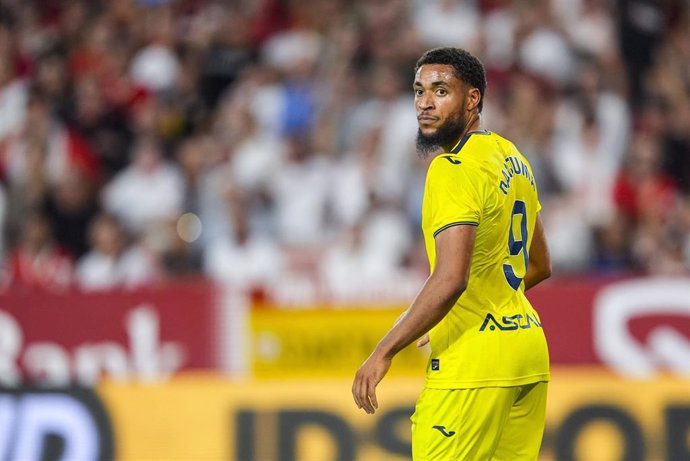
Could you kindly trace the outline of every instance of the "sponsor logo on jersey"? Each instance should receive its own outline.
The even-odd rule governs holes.
[[[516,314],[508,316],[502,316],[499,322],[491,313],[487,313],[484,321],[479,329],[480,333],[488,328],[491,332],[497,329],[501,331],[505,331],[521,329],[529,329],[533,325],[537,327],[541,327],[541,324],[535,316],[528,314],[525,315],[521,314]]]

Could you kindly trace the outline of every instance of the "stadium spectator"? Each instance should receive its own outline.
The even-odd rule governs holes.
[[[88,227],[90,222],[99,213],[99,205],[93,192],[94,183],[86,178],[79,170],[71,170],[64,174],[49,191],[42,205],[45,213],[53,223],[56,241],[67,250],[77,259],[88,251]]]
[[[372,200],[366,212],[362,214],[358,221],[349,226],[348,231],[340,233],[338,239],[327,247],[319,265],[320,275],[331,295],[339,299],[352,299],[358,296],[372,299],[377,295],[384,295],[390,298],[405,290],[400,286],[410,279],[403,266],[403,262],[409,252],[412,241],[411,234],[403,213],[394,206]],[[357,293],[353,292],[352,287],[357,287]]]
[[[672,179],[661,170],[661,145],[658,139],[652,138],[643,134],[637,134],[634,138],[624,166],[617,178],[613,190],[614,201],[619,211],[628,219],[641,224],[657,222],[662,224],[667,221],[677,199],[677,189]]]
[[[14,49],[14,28],[8,16],[8,11],[0,5],[0,54],[0,144],[10,135],[20,130],[23,124],[26,111],[26,105],[28,94],[27,81],[19,71],[20,63]]]
[[[238,288],[256,289],[262,286],[268,287],[276,283],[284,271],[286,262],[282,256],[279,245],[267,235],[252,231],[244,197],[234,196],[232,200],[232,229],[229,233],[210,242],[204,254],[203,263],[205,273],[213,279]]]
[[[142,21],[145,32],[147,44],[134,55],[131,62],[130,71],[133,81],[152,91],[164,92],[171,89],[174,84],[180,70],[180,65],[178,57],[173,49],[175,28],[175,19],[171,10],[166,8],[155,8],[145,11]]]
[[[379,163],[377,153],[380,135],[379,127],[372,127],[369,131],[360,135],[358,145],[351,151],[346,152],[338,159],[334,161],[330,190],[329,205],[332,220],[338,228],[348,229],[358,224],[361,220],[369,207],[372,196],[378,183],[379,169]],[[345,234],[350,234],[349,230]]]
[[[44,94],[39,91],[34,91],[29,94],[24,123],[20,131],[8,138],[0,151],[1,165],[5,175],[12,184],[26,184],[33,175],[40,175],[50,185],[55,184],[67,171],[76,169],[91,179],[96,179],[99,173],[99,165],[96,157],[82,138],[53,115],[50,102]]]
[[[5,284],[11,288],[32,289],[40,289],[57,292],[65,290],[71,285],[73,276],[73,267],[72,256],[54,240],[51,224],[46,216],[38,212],[31,212],[26,217],[21,227],[21,236],[15,248],[10,252],[7,262],[5,278]]]
[[[580,1],[564,1],[556,2],[557,5],[562,5],[562,9],[570,10],[561,16],[561,23],[573,45],[574,51],[609,59],[616,55],[615,44],[616,33],[614,17],[611,11],[611,3],[604,0],[582,0]]]
[[[132,136],[124,108],[118,108],[108,102],[106,98],[105,90],[97,79],[87,76],[76,79],[73,83],[74,89],[72,101],[67,117],[73,127],[83,136],[103,167],[105,179],[110,180],[113,176],[127,165],[129,161],[128,154]]]
[[[157,279],[158,275],[158,269],[156,261],[138,244],[129,245],[125,232],[116,217],[102,213],[92,221],[89,228],[90,251],[78,260],[76,268],[76,281],[80,289],[87,291],[96,291],[116,289],[130,289],[145,285]]]
[[[221,9],[216,5],[208,7],[205,14],[214,15],[207,20],[211,23],[208,28],[208,32],[204,35],[211,35],[206,39],[199,37],[199,41],[208,41],[204,44],[198,43],[204,47],[200,59],[201,66],[199,80],[201,91],[200,96],[206,107],[214,109],[225,91],[235,83],[245,69],[257,61],[257,51],[252,47],[250,33],[250,20],[245,13],[236,9],[230,10]]]
[[[663,3],[650,0],[619,0],[618,5],[619,25],[618,34],[620,51],[627,68],[631,102],[634,107],[638,106],[646,92],[645,83],[646,74],[653,61],[656,48],[662,38],[667,22]]]
[[[307,247],[322,246],[327,236],[327,209],[329,186],[329,163],[327,157],[313,151],[312,146],[307,139],[295,136],[289,140],[285,163],[275,174],[270,183],[271,200],[274,204],[277,235],[279,243],[303,251]]]
[[[595,254],[592,266],[598,273],[619,273],[632,268],[636,267],[631,252],[631,246],[632,236],[631,234],[632,222],[616,212],[597,228],[594,231],[594,252]]]
[[[406,91],[401,75],[394,66],[379,65],[370,70],[366,83],[372,94],[355,107],[352,115],[353,135],[356,139],[374,127],[379,129],[375,151],[377,162],[374,184],[377,194],[387,200],[401,200],[405,193],[405,183],[409,176],[414,154],[416,123],[414,113],[408,109],[413,105],[411,93]]]
[[[675,234],[674,229],[682,229],[682,225],[672,225],[674,215],[682,215],[682,209],[679,205],[680,199],[677,188],[672,179],[661,170],[661,143],[659,138],[653,138],[644,134],[637,134],[634,138],[624,167],[618,175],[614,189],[614,199],[621,215],[636,224],[633,231],[632,255],[636,265],[647,271],[657,273],[678,273],[683,265],[683,238]]]
[[[182,203],[184,191],[184,181],[177,167],[165,160],[160,143],[155,138],[145,137],[137,140],[134,145],[132,155],[132,163],[114,177],[112,181],[106,185],[103,191],[103,205],[106,210],[119,218],[130,232],[142,232],[149,225],[153,225],[162,220],[175,219],[182,210]]]
[[[200,205],[199,189],[210,160],[209,150],[204,147],[204,139],[200,138],[188,138],[179,145],[175,155],[175,159],[180,168],[185,184],[181,209],[187,212],[199,213]]]
[[[71,91],[74,82],[69,66],[69,62],[65,52],[60,45],[55,45],[42,53],[36,63],[33,73],[33,85],[39,91],[50,101],[53,112],[59,116],[63,120],[67,119],[72,103]]]
[[[516,31],[516,51],[520,66],[529,72],[539,76],[558,86],[564,86],[570,83],[575,65],[573,52],[562,30],[554,19],[550,3],[545,1],[537,1],[532,4],[517,6],[519,10],[518,21]]]
[[[414,1],[414,25],[418,35],[424,46],[431,48],[451,43],[468,50],[477,50],[479,43],[480,30],[482,23],[476,2],[457,2],[450,0],[443,0],[425,1]]]

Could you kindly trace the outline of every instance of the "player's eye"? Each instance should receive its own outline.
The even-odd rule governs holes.
[[[415,89],[414,92],[415,96],[421,96],[423,94],[423,90],[421,89]]]
[[[440,88],[436,90],[436,94],[440,96],[445,96],[447,93],[446,89]]]

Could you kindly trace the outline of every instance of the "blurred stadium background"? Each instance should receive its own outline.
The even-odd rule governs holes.
[[[690,460],[690,3],[682,0],[306,0],[0,0],[0,255],[0,461],[91,460],[379,461],[409,459],[409,416],[424,379],[425,351],[412,348],[398,356],[380,391],[381,411],[374,416],[359,414],[351,401],[350,382],[355,370],[420,287],[428,270],[420,233],[420,204],[426,164],[414,155],[416,125],[410,88],[414,62],[424,49],[445,44],[467,48],[482,58],[489,74],[483,126],[512,139],[534,165],[556,275],[530,293],[550,342],[553,372],[542,460]]]

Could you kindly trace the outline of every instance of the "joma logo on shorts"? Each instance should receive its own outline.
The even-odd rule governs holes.
[[[509,316],[502,316],[500,323],[491,313],[487,313],[485,319],[480,328],[479,331],[483,331],[487,328],[492,331],[498,329],[502,331],[522,329],[529,329],[534,325],[541,328],[541,324],[536,317],[529,315],[517,314]]]

